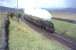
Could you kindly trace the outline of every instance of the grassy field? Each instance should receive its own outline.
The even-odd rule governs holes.
[[[62,21],[57,20],[53,20],[53,22],[55,26],[56,32],[58,32],[66,36],[68,36],[75,40],[76,40],[76,24],[74,24]]]
[[[69,48],[63,45],[57,41],[53,39],[50,40],[45,37],[39,33],[33,30],[28,26],[22,22],[20,22],[22,21],[18,22],[14,20],[12,20],[10,19],[11,24],[10,25],[10,29],[9,27],[10,31],[10,33],[9,40],[10,38],[9,43],[10,50],[71,50]],[[55,26],[56,32],[58,32],[64,35],[64,36],[68,36],[74,39],[75,41],[76,39],[76,30],[75,32],[76,28],[76,24],[72,24],[67,22],[55,20],[53,20],[53,22]],[[4,18],[0,16],[0,48],[2,45],[2,31],[1,33],[2,29],[2,18]]]
[[[76,20],[76,13],[69,12],[65,11],[67,12],[61,11],[63,12],[52,12],[53,17],[57,18],[68,19],[72,20]]]
[[[14,20],[10,20],[11,24],[10,23],[10,28],[9,28],[10,30],[10,34],[9,39],[10,37],[9,42],[10,46],[9,44],[10,50],[71,50],[69,48],[63,45],[57,41],[53,39],[50,40],[37,32],[32,29],[27,25],[22,22],[18,22]]]

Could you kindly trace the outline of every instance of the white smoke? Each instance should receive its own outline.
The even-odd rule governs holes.
[[[31,9],[27,8],[29,9],[25,9],[25,13],[33,16],[38,17],[44,20],[51,20],[51,19],[53,16],[52,17],[51,13],[44,9],[36,8],[29,8]]]

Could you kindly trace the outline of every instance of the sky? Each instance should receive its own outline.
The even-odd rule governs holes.
[[[76,0],[18,0],[18,8],[30,8],[34,7],[41,8],[76,8]],[[8,7],[17,8],[17,0],[0,0],[0,6],[4,6]]]

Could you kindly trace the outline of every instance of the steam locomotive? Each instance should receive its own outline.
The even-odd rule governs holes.
[[[27,14],[27,12],[24,16],[24,19],[29,22],[37,26],[37,27],[41,27],[39,28],[46,30],[47,32],[54,33],[55,32],[54,25],[51,20],[51,19],[51,16],[50,16],[49,16],[50,18],[47,18],[48,16],[47,17],[46,15],[48,14],[46,13],[43,12],[48,12],[49,13],[48,11],[41,9],[36,9],[41,13],[39,14],[39,13],[36,15],[37,12],[34,10],[35,12],[33,12],[32,11],[33,15],[31,14]],[[41,15],[45,14],[43,15],[46,16],[46,19],[45,17],[45,20],[44,17],[37,16],[37,15]],[[34,13],[36,14],[34,16]],[[42,12],[40,12],[40,11],[41,11]],[[49,14],[50,15],[52,15],[50,14]]]

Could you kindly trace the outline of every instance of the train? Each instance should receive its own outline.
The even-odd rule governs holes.
[[[52,15],[46,10],[45,9],[35,9],[35,10],[32,10],[32,11],[30,10],[30,12],[27,13],[26,11],[24,16],[24,18],[27,21],[35,25],[38,27],[47,31],[47,32],[54,33],[55,32],[55,29],[54,29],[54,24],[52,23],[51,18],[52,18]],[[30,13],[31,11],[32,13]],[[37,13],[37,16],[36,13]],[[32,14],[32,13],[34,13]],[[39,13],[41,13],[39,14]],[[33,11],[33,12],[32,11]],[[40,15],[40,16],[39,16]],[[44,15],[44,16],[43,16]],[[42,17],[41,17],[42,16]]]

